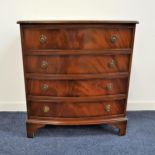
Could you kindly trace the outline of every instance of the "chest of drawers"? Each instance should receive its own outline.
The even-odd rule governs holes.
[[[127,122],[126,111],[128,92],[131,66],[135,29],[137,22],[135,21],[19,21],[16,23],[20,24],[22,48],[24,72],[27,109],[27,119],[26,124],[28,137],[33,137],[37,129],[45,126],[46,125],[78,125],[101,124],[108,124],[119,129],[119,135],[125,135]]]

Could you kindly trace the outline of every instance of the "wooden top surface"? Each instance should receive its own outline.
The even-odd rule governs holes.
[[[127,21],[123,20],[125,21],[121,20],[123,21],[117,20],[119,21],[109,20],[20,20],[22,21],[17,21],[17,24],[137,24],[140,22],[136,21]]]

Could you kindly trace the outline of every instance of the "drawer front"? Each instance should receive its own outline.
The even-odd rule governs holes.
[[[43,27],[37,28],[23,28],[23,36],[24,48],[27,49],[102,49],[121,48],[131,48],[132,44],[132,41],[133,29],[127,28],[78,28],[74,28],[74,26],[71,27],[73,28],[66,28],[48,29]]]
[[[28,105],[28,113],[29,117],[35,117],[33,116],[40,117],[56,117],[71,118],[86,117],[105,116],[110,116],[124,114],[125,108],[125,101],[123,100],[117,100],[115,101],[109,101],[93,103],[56,103],[50,102],[52,103],[38,102],[29,102]]]
[[[122,94],[126,94],[127,90],[127,78],[123,78],[119,79],[112,79],[106,80],[102,79],[88,80],[64,80],[60,81],[54,80],[47,80],[49,81],[43,80],[27,80],[27,94],[29,95],[42,96],[46,96],[65,97],[76,97],[95,96],[109,95]]]
[[[129,60],[130,62],[129,55],[114,55],[110,56],[98,55],[97,56],[89,55],[77,56],[79,55],[61,56],[25,56],[24,62],[25,64],[27,74],[28,73],[44,73],[49,74],[47,73],[58,74],[74,74],[101,73],[109,73],[124,72],[128,72],[129,70]]]

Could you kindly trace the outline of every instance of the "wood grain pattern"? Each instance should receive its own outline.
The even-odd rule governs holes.
[[[33,137],[37,129],[46,125],[46,124],[57,125],[77,125],[100,124],[108,124],[119,129],[119,135],[125,135],[127,122],[126,109],[128,95],[131,66],[136,21],[41,21],[19,21],[21,32],[22,49],[26,97],[27,105],[27,137]],[[110,84],[109,89],[107,86]]]
[[[126,93],[127,89],[127,78],[123,78],[121,79],[103,80],[104,79],[97,80],[99,79],[91,80],[67,80],[63,81],[49,80],[27,80],[27,93],[28,95],[43,96],[68,97],[75,97],[94,96],[107,95],[122,94]]]
[[[75,29],[73,25],[71,28],[51,29],[31,28],[24,28],[23,31],[23,40],[25,45],[25,49],[99,49],[120,48],[131,48],[132,32],[134,30],[126,28],[122,29],[116,28],[105,28],[107,29],[101,28],[84,28],[82,29],[76,28]],[[42,35],[46,36],[46,42],[44,43],[40,43],[40,39]],[[112,43],[111,38],[112,36],[116,36],[117,38],[116,42]]]
[[[96,117],[77,118],[65,118],[47,117],[37,117],[37,120],[34,116],[34,119],[31,115],[32,118],[30,120],[30,118],[26,121],[27,127],[27,135],[29,138],[33,138],[35,133],[37,129],[45,126],[46,125],[84,125],[101,124],[109,124],[116,128],[116,127],[119,128],[119,133],[117,133],[121,136],[125,135],[127,122],[127,117],[121,116],[118,115],[111,118],[103,116],[101,117],[98,116]]]
[[[45,49],[47,50],[43,49],[36,49],[38,50],[34,49],[24,50],[24,56],[65,56],[63,55],[67,56],[82,55],[80,56],[85,55],[94,55],[92,56],[101,55],[119,55],[132,54],[132,53],[131,49],[126,48],[123,48],[119,49],[115,49],[93,50],[61,50]]]
[[[28,107],[29,110],[28,113],[31,119],[31,116],[37,116],[44,117],[42,116],[49,117],[64,117],[62,118],[68,117],[72,118],[81,117],[87,117],[102,116],[106,115],[105,116],[109,115],[112,116],[118,114],[123,114],[124,112],[125,103],[124,100],[119,100],[121,101],[116,100],[118,101],[108,101],[104,102],[86,103],[68,103],[59,102],[61,103],[44,102],[38,103],[40,102],[29,102]],[[48,112],[44,112],[44,108],[45,106],[49,107],[49,111]],[[108,105],[110,105],[110,111],[106,111],[105,108]]]
[[[72,56],[26,56],[25,59],[25,68],[27,73],[37,73],[56,74],[83,74],[92,73],[90,74],[97,73],[108,73],[125,72],[129,71],[129,62],[130,60],[128,55],[110,55],[112,56],[98,55],[94,56],[92,55],[74,56],[70,55]],[[44,70],[41,66],[43,62],[47,62],[48,64],[47,68],[44,68]],[[111,64],[113,61],[114,65],[112,67]]]
[[[129,73],[127,72],[118,72],[116,73],[109,73],[103,74],[105,73],[100,74],[102,73],[96,74],[48,74],[38,73],[40,74],[34,73],[25,73],[25,78],[28,79],[46,80],[73,80],[88,79],[108,79],[121,78],[125,78],[129,76]]]
[[[91,102],[102,101],[113,100],[117,100],[126,99],[126,96],[128,95],[122,94],[118,94],[116,95],[107,95],[97,96],[81,97],[59,97],[45,96],[41,96],[27,95],[27,100],[30,101],[48,102],[52,102],[51,101],[56,103],[61,102]]]
[[[26,122],[32,124],[30,123],[35,124],[42,124],[46,125],[44,124],[55,125],[84,125],[101,124],[108,124],[113,123],[117,124],[121,122],[124,122],[128,120],[124,115],[114,115],[113,117],[103,116],[91,117],[87,117],[81,118],[83,117],[77,118],[64,118],[60,117],[62,118],[54,117],[38,117],[38,116],[36,117],[38,118],[31,116],[31,120],[29,117]]]

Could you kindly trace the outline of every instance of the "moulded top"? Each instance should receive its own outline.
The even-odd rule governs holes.
[[[120,20],[20,20],[22,21],[17,21],[17,24],[137,24],[140,22],[136,21],[132,21]]]

